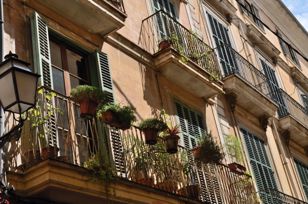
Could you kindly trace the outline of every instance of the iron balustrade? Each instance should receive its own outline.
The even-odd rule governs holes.
[[[265,204],[308,204],[307,202],[301,200],[286,194],[279,191],[275,189],[267,189],[269,190],[265,191],[259,193],[264,203]]]
[[[122,12],[125,13],[126,13],[125,10],[123,2],[123,0],[106,0],[109,2]]]
[[[308,109],[304,107],[299,103],[283,90],[281,89],[279,90],[283,100],[278,104],[279,106],[279,117],[282,118],[286,116],[290,115],[300,122],[302,124],[307,128],[308,128]]]
[[[230,171],[226,165],[220,164],[204,164],[194,160],[191,151],[183,147],[179,147],[179,151],[175,154],[168,154],[165,150],[163,140],[159,140],[158,145],[150,146],[145,144],[143,132],[137,128],[133,127],[126,131],[120,131],[119,134],[122,142],[123,150],[122,157],[125,161],[121,164],[125,166],[116,168],[120,170],[126,169],[123,171],[118,171],[117,175],[126,180],[170,193],[175,195],[189,197],[193,199],[189,192],[188,186],[196,185],[200,192],[199,196],[195,199],[205,202],[212,203],[249,203],[255,199],[256,194],[249,176],[245,175],[239,175]]]
[[[198,65],[201,69],[205,70],[217,79],[220,79],[220,72],[218,66],[217,59],[214,50],[199,38],[197,35],[190,31],[182,25],[174,18],[165,12],[161,10],[153,14],[142,21],[142,27],[140,43],[143,48],[152,54],[158,53],[161,49],[159,45],[163,42],[168,42],[173,49],[180,55],[179,59],[186,64],[188,60]]]
[[[226,45],[221,45],[220,50],[224,50],[224,53],[228,53],[230,63],[227,66],[227,63],[221,64],[223,71],[223,77],[225,78],[231,75],[235,75],[239,77],[256,89],[268,98],[271,99],[271,93],[270,88],[268,84],[266,76],[252,64],[231,47],[230,47]]]

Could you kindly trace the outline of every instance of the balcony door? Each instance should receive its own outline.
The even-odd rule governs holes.
[[[219,60],[223,73],[224,76],[227,76],[231,74],[233,74],[238,71],[236,70],[238,69],[236,65],[235,57],[232,51],[232,46],[230,38],[228,29],[211,14],[205,9],[204,8],[210,27],[210,29],[213,41]]]
[[[254,176],[254,180],[256,183],[260,197],[264,203],[280,203],[279,201],[272,198],[272,197],[266,193],[271,189],[277,190],[277,186],[275,177],[274,172],[271,166],[271,163],[268,156],[265,143],[260,139],[256,136],[247,130],[242,127],[240,130],[245,142],[246,150],[247,148],[251,168]]]
[[[260,58],[261,65],[263,70],[264,75],[265,74],[270,91],[270,96],[272,100],[278,104],[278,113],[279,117],[283,117],[287,115],[288,113],[288,111],[284,101],[281,89],[280,89],[278,81],[274,70],[265,60]]]

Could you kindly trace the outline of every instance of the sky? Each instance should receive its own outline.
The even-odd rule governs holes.
[[[306,31],[308,31],[308,0],[282,0],[284,3],[288,8],[295,16],[304,27],[305,27]]]

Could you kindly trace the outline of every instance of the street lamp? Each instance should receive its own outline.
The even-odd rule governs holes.
[[[1,106],[5,112],[6,111],[13,113],[14,117],[14,120],[17,120],[18,124],[11,128],[7,133],[0,136],[0,151],[6,143],[10,141],[14,138],[18,139],[20,135],[25,119],[21,115],[31,108],[35,106],[36,100],[37,84],[39,76],[38,74],[32,73],[29,67],[29,63],[23,61],[19,59],[17,55],[11,52],[5,56],[5,60],[0,64],[0,98]],[[6,199],[7,195],[11,192],[12,194],[12,189],[3,184],[2,171],[3,170],[0,166],[0,203],[7,203]],[[18,119],[15,118],[15,114],[19,115]]]

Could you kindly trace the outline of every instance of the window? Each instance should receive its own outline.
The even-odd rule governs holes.
[[[279,86],[279,84],[274,70],[269,64],[269,63],[264,60],[260,58],[260,60],[263,72],[264,73],[267,80],[267,83],[270,90],[269,89],[271,99],[278,104],[278,113],[279,117],[282,117],[287,115],[288,114],[288,110],[283,98],[282,91]]]
[[[282,40],[282,35],[278,30],[277,33],[280,45],[285,56],[289,58],[299,67],[300,65],[298,60],[297,55],[295,51],[290,45],[291,44],[288,44]]]
[[[299,176],[301,180],[304,191],[307,199],[308,199],[308,167],[299,161],[297,160],[295,160],[295,162]]]
[[[176,108],[178,117],[180,124],[182,135],[182,139],[181,137],[182,143],[186,148],[190,149],[196,146],[198,140],[205,132],[203,124],[203,120],[201,114],[178,102],[176,102]]]
[[[82,163],[87,156],[92,153],[90,145],[87,145],[87,141],[92,140],[90,143],[96,143],[96,139],[89,129],[92,127],[79,117],[79,111],[78,104],[72,103],[68,97],[72,88],[82,84],[89,84],[98,86],[109,94],[109,100],[113,102],[112,82],[109,67],[107,55],[103,53],[94,52],[88,53],[73,45],[73,43],[51,32],[44,20],[38,13],[34,12],[31,21],[33,48],[34,63],[35,71],[41,75],[39,84],[57,93],[55,97],[51,100],[53,105],[62,112],[59,113],[55,112],[46,124],[46,137],[50,145],[59,147],[60,156],[73,151],[72,147],[78,148],[79,154],[78,160],[73,154],[66,154],[68,160],[76,162]],[[73,139],[78,141],[78,147],[74,146]]]
[[[62,41],[52,39],[51,35],[50,46],[51,61],[52,71],[52,76],[54,88],[55,91],[64,95],[69,95],[72,88],[74,88],[79,85],[90,84],[89,73],[89,67],[87,61],[87,56],[88,54],[77,51],[70,47]]]
[[[169,0],[153,0],[154,12],[156,12],[160,10],[162,10],[169,14],[171,17],[175,18],[177,17],[175,7],[173,3]]]
[[[251,167],[253,172],[255,182],[256,182],[259,193],[261,198],[264,203],[272,203],[272,199],[271,196],[267,197],[266,191],[269,189],[277,189],[276,181],[275,179],[274,172],[272,169],[269,159],[267,155],[266,147],[265,143],[256,136],[245,129],[241,128],[240,130],[242,135],[243,135],[250,162]]]
[[[259,11],[253,4],[248,2],[249,1],[243,0],[242,4],[241,2],[240,5],[241,11],[245,14],[251,19],[252,19],[255,24],[261,29],[264,30],[264,28],[261,20],[260,19]]]
[[[308,115],[308,93],[304,91],[304,89],[302,87],[298,86],[298,90],[301,102],[300,102],[303,106],[307,115]]]
[[[214,45],[216,48],[220,63],[224,76],[227,76],[237,72],[237,68],[234,54],[233,53],[231,42],[229,35],[228,29],[226,27],[210,14],[206,11],[204,12],[206,13],[210,25],[213,41],[214,39]]]

